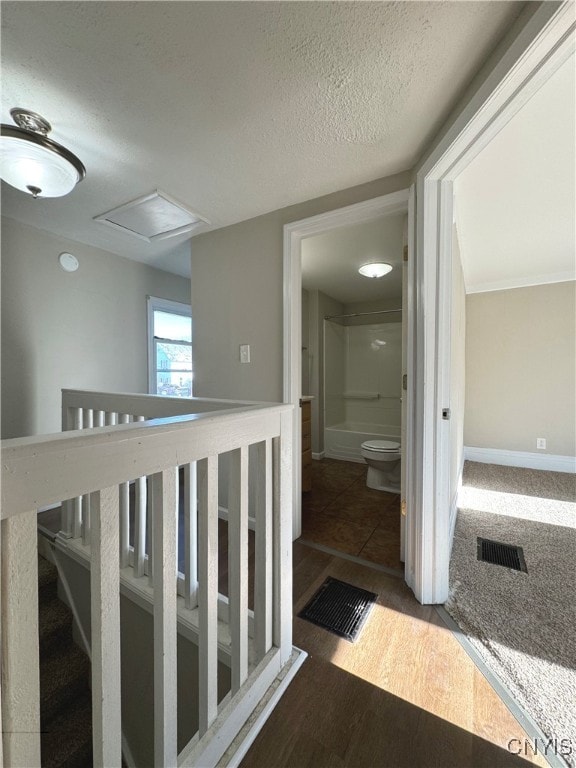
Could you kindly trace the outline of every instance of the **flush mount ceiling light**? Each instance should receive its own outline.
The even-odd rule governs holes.
[[[381,262],[376,262],[363,265],[358,269],[358,272],[365,277],[374,278],[379,278],[389,273],[393,269],[392,265]]]
[[[205,219],[162,191],[156,190],[154,192],[122,205],[105,213],[95,217],[94,220],[102,223],[151,243],[166,238],[186,233],[203,224],[208,223]]]
[[[41,116],[31,111],[15,107],[10,113],[16,125],[2,124],[0,128],[0,158],[1,178],[10,185],[35,197],[58,197],[66,195],[74,189],[75,185],[85,177],[86,170],[81,161],[71,151],[47,137],[52,126]]]

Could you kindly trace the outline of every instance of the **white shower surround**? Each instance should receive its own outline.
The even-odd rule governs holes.
[[[325,411],[324,452],[327,457],[363,463],[360,449],[363,442],[370,440],[385,439],[400,442],[401,422],[402,322],[371,322],[360,325],[344,326],[332,320],[324,323],[325,343],[324,373],[325,377]]]

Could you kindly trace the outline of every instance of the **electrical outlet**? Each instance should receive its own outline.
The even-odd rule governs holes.
[[[546,450],[546,439],[544,438],[537,438],[536,443],[537,450],[538,449]]]
[[[250,344],[244,344],[240,346],[240,363],[250,363]]]

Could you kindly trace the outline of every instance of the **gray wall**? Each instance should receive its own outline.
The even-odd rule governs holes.
[[[146,296],[150,294],[186,303],[190,302],[190,281],[185,279],[83,244],[77,243],[19,223],[11,219],[2,218],[1,298],[2,354],[2,438],[61,431],[61,388],[77,388],[129,392],[147,392],[147,311]],[[72,252],[79,259],[80,267],[76,273],[66,273],[58,266],[58,255],[64,251]]]
[[[194,395],[269,401],[282,401],[283,347],[283,225],[288,223],[406,188],[411,184],[411,173],[405,172],[277,211],[212,232],[196,236],[191,240],[193,337],[195,374]],[[243,343],[251,344],[251,364],[240,364],[238,346]]]
[[[536,452],[536,437],[547,438],[546,454],[572,456],[576,455],[576,295],[574,281],[493,292],[472,294],[467,297],[465,442],[467,446],[515,451]]]
[[[121,643],[121,664],[122,730],[136,765],[140,768],[152,768],[154,747],[154,624],[151,610],[146,610],[124,594],[120,595]],[[196,644],[183,635],[179,626],[177,640],[177,729],[178,751],[182,750],[198,729],[198,649]],[[90,570],[63,553],[57,552],[60,578],[67,580],[76,614],[89,643],[91,635],[90,594]],[[218,700],[221,701],[231,688],[230,668],[218,661]],[[70,605],[63,588],[59,586],[60,599]],[[75,632],[75,641],[84,650],[79,634]]]

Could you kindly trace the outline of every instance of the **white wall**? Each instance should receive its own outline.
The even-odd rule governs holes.
[[[347,329],[337,322],[324,321],[323,327],[324,335],[324,346],[323,365],[321,377],[324,385],[324,426],[329,427],[342,423],[345,419],[345,402],[343,396],[346,386],[346,365]]]
[[[375,323],[346,327],[346,376],[345,389],[350,394],[377,394],[379,398],[371,400],[347,398],[345,402],[346,421],[392,427],[389,434],[400,435],[401,416],[402,340],[402,323],[397,321],[401,315],[395,315],[396,322]]]
[[[301,363],[302,395],[310,395],[310,377],[311,359],[309,346],[310,344],[309,321],[309,291],[302,289],[301,312],[302,317],[301,321],[302,337],[302,358]]]
[[[1,296],[2,348],[2,437],[13,437],[61,431],[61,388],[81,388],[128,392],[147,392],[147,319],[146,296],[150,294],[186,303],[190,303],[190,281],[185,279],[89,246],[58,237],[7,218],[2,218]],[[65,250],[76,255],[81,265],[76,273],[66,273],[58,266],[58,255]]]
[[[468,295],[466,305],[466,392],[465,445],[475,447],[536,453],[536,437],[547,438],[547,449],[540,453],[564,456],[576,456],[576,282],[559,283]]]
[[[311,290],[309,294],[310,325],[309,340],[312,358],[311,363],[311,382],[310,393],[315,397],[311,404],[312,426],[312,453],[320,453],[324,451],[324,434],[325,412],[324,404],[325,392],[324,359],[325,354],[324,317],[343,313],[343,305],[319,290]],[[340,420],[344,419],[343,408],[340,415]],[[338,418],[336,414],[332,414],[334,418]]]
[[[453,505],[452,510],[455,515],[455,501],[460,483],[463,459],[465,407],[466,363],[466,300],[465,287],[457,229],[455,225],[453,229],[452,252],[452,286],[451,331],[450,403],[451,415],[450,430],[451,452],[450,481],[450,500]]]

